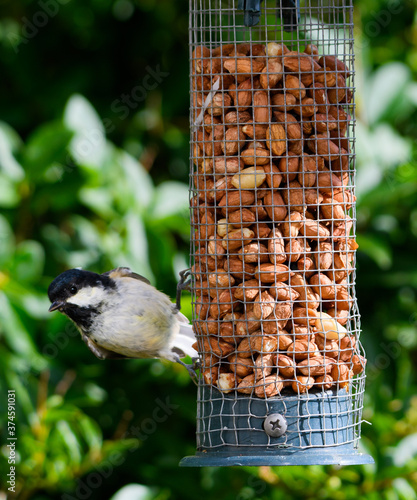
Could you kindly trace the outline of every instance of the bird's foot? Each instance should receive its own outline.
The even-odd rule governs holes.
[[[192,358],[192,364],[187,364],[182,361],[179,357],[179,355],[176,359],[176,362],[185,367],[187,370],[189,374],[195,385],[198,385],[198,375],[195,371],[201,368],[201,362],[199,358]]]
[[[183,290],[186,290],[190,291],[191,289],[190,284],[191,286],[191,268],[189,268],[184,270],[179,273],[180,277],[180,280],[177,285],[176,300],[176,310],[179,311],[181,310],[181,295]]]

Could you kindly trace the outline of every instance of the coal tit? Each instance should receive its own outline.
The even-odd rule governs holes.
[[[71,269],[60,274],[49,286],[48,295],[51,302],[50,312],[58,310],[72,320],[80,331],[83,340],[98,359],[145,358],[162,358],[185,365],[191,374],[195,375],[193,369],[198,358],[198,354],[192,346],[196,340],[192,326],[184,315],[179,312],[179,300],[176,307],[167,296],[153,287],[147,279],[133,272],[129,268],[121,267],[102,274],[79,269]],[[188,355],[193,358],[194,366],[186,365],[179,359]]]

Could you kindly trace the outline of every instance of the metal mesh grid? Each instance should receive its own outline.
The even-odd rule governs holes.
[[[352,2],[301,2],[301,19],[295,32],[285,33],[281,21],[283,10],[279,3],[264,1],[260,23],[254,28],[243,27],[243,13],[237,9],[237,1],[190,0],[191,168],[190,185],[192,226],[193,318],[202,364],[198,401],[197,435],[200,447],[245,446],[242,432],[267,415],[268,405],[259,413],[259,400],[281,400],[284,414],[290,404],[297,417],[283,440],[270,438],[259,428],[259,442],[251,445],[301,448],[356,443],[359,439],[364,387],[364,353],[359,340],[360,321],[355,292],[355,192],[354,157],[355,136]],[[320,394],[333,398],[336,404],[310,407],[309,398]],[[241,398],[248,400],[245,413],[239,413]],[[319,431],[323,434],[320,444],[311,435]],[[326,428],[331,428],[332,436],[326,440]]]

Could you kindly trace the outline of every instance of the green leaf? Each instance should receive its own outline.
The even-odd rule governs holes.
[[[101,430],[97,423],[90,418],[84,415],[78,418],[78,423],[80,427],[81,433],[90,450],[97,451],[101,449],[103,441],[102,436]]]
[[[101,187],[95,187],[93,188],[85,187],[80,190],[79,195],[80,200],[83,204],[102,217],[108,219],[115,216],[115,212],[112,207],[113,203],[109,190],[107,186]]]
[[[172,181],[166,181],[158,186],[156,189],[154,199],[153,198],[152,218],[157,220],[173,216],[174,215],[187,213],[189,209],[189,190],[187,185],[183,183]]]
[[[394,478],[393,485],[395,490],[399,495],[400,500],[413,500],[417,498],[417,494],[415,490],[407,480],[403,478],[399,477],[395,479]]]
[[[39,279],[42,275],[43,271],[45,256],[45,250],[39,242],[32,240],[26,240],[19,244],[16,248],[12,274],[15,279],[20,282],[32,282]]]
[[[29,286],[28,282],[24,277],[21,279],[14,279],[16,276],[16,271],[12,267],[11,272],[12,279],[7,283],[5,289],[9,302],[20,316],[22,311],[33,318],[42,319],[48,317],[49,302],[46,291],[40,292],[34,290],[33,287]],[[41,275],[39,275],[35,282],[37,285]]]
[[[146,486],[138,484],[129,484],[124,486],[117,492],[112,496],[110,500],[152,500],[155,496],[155,492],[150,488]]]
[[[31,399],[31,390],[28,386],[28,367],[26,362],[23,357],[15,355],[3,346],[0,346],[0,385],[4,384],[7,388],[16,390],[17,400],[18,405],[28,417],[34,414],[33,402]],[[43,370],[46,368],[46,364],[43,359],[40,358],[40,362],[38,365],[32,364],[31,369],[35,372]]]
[[[67,149],[73,134],[61,122],[51,122],[38,128],[30,137],[24,152],[23,161],[27,175],[33,180],[38,180],[42,178],[47,170],[55,164],[66,164],[68,160],[67,155]]]
[[[404,138],[389,125],[385,123],[380,123],[372,132],[371,138],[373,151],[375,152],[375,156],[376,162],[380,165],[381,169],[389,168],[403,164],[410,160],[412,152],[412,142],[409,138]]]
[[[16,153],[22,148],[24,144],[21,138],[17,132],[7,123],[3,121],[0,121],[0,130],[2,130],[7,139],[7,141],[12,152],[12,153]]]
[[[80,464],[82,460],[82,450],[80,444],[76,435],[74,431],[67,421],[63,420],[57,422],[56,428],[57,434],[61,437],[64,444],[68,453],[68,457],[72,463]]]
[[[127,188],[133,195],[133,197],[136,202],[136,206],[142,209],[146,209],[149,205],[152,199],[154,192],[154,188],[152,180],[149,174],[137,160],[125,152],[119,151],[117,157],[118,161],[122,168],[121,176],[127,183]]]
[[[140,274],[144,275],[146,277],[151,281],[153,280],[153,274],[149,263],[148,254],[148,243],[144,223],[135,213],[130,213],[125,217],[127,236],[127,254],[126,252],[127,265]]]
[[[401,440],[392,452],[394,464],[398,467],[401,467],[407,464],[413,457],[417,457],[417,433],[415,433],[407,436]]]
[[[106,158],[107,149],[104,126],[100,118],[88,100],[81,95],[75,94],[69,100],[64,111],[64,125],[75,134],[70,145],[70,150],[73,157],[78,164],[96,169],[100,169]]]
[[[412,81],[414,82],[410,82],[407,88],[406,92],[407,96],[411,102],[416,108],[417,106],[417,82],[416,82]]]
[[[93,223],[93,222],[84,217],[78,215],[74,215],[71,219],[72,226],[75,231],[80,242],[83,248],[94,248],[100,246],[100,234],[98,229]]]
[[[14,208],[19,202],[20,198],[17,189],[16,183],[13,181],[5,174],[0,173],[0,206],[6,208]]]
[[[411,159],[412,153],[412,140],[403,137],[397,132],[388,123],[382,123],[378,125],[373,129],[369,129],[363,123],[357,122],[357,149],[358,161],[357,159],[358,170],[356,183],[358,197],[376,187],[380,184],[384,177],[392,174],[392,170],[402,164],[406,164]]]
[[[14,235],[10,226],[8,222],[5,217],[0,214],[0,269],[3,269],[5,264],[11,257],[13,253],[14,249]]]
[[[102,403],[107,398],[107,394],[105,390],[104,390],[96,384],[90,381],[85,384],[85,392],[89,399],[91,401],[98,404],[98,403]]]
[[[42,359],[36,350],[35,346],[29,333],[26,329],[18,314],[11,306],[6,295],[2,292],[0,292],[0,332],[2,332],[10,348],[18,354],[24,357],[29,365],[35,363],[39,363]]]
[[[39,320],[49,318],[49,313],[48,311],[50,304],[48,297],[46,293],[40,294],[28,293],[21,297],[21,306],[24,311],[30,316],[35,319]]]
[[[19,142],[17,134],[6,124],[0,121],[0,170],[11,180],[16,180],[14,181],[22,180],[24,176],[24,171],[22,166],[18,163],[13,154]]]
[[[363,89],[365,93],[363,101],[366,107],[367,120],[370,124],[374,124],[386,114],[395,109],[394,105],[396,100],[401,98],[408,84],[412,79],[411,73],[405,64],[398,62],[390,62],[378,68],[370,79],[366,87]]]
[[[70,218],[72,228],[76,235],[77,239],[77,246],[82,248],[80,250],[76,250],[73,244],[69,246],[66,257],[66,261],[70,267],[89,267],[97,258],[101,251],[101,237],[98,228],[89,220],[81,216],[74,216]]]
[[[359,251],[365,253],[370,258],[382,269],[389,269],[392,265],[392,254],[391,249],[386,242],[374,235],[358,235],[357,240],[359,247]]]

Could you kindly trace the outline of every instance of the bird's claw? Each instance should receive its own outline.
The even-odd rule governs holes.
[[[196,381],[198,378],[198,376],[194,368],[194,365],[189,365],[185,364],[185,366],[188,372],[194,383],[196,383]]]
[[[180,279],[180,280],[176,288],[180,288],[180,290],[190,290],[191,280],[191,278],[187,280],[191,275],[191,267],[180,272],[179,271]]]
[[[191,290],[191,286],[190,286],[192,281],[191,278],[187,280],[191,275],[191,268],[189,268],[184,270],[179,273],[180,277],[180,280],[177,285],[176,300],[176,310],[179,311],[181,310],[181,295],[183,290],[187,290],[189,291]]]
[[[192,364],[188,364],[184,363],[179,357],[176,360],[177,362],[186,368],[189,374],[195,385],[198,385],[198,375],[195,371],[201,368],[201,363],[200,358],[192,358]]]
[[[197,376],[196,370],[200,370],[202,365],[201,366],[201,361],[199,357],[194,357],[196,358],[192,358],[192,365],[187,365],[190,367],[189,372],[195,382],[197,378],[198,380],[198,374]]]

